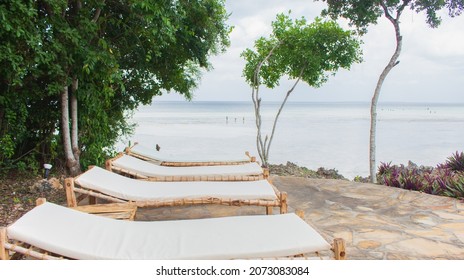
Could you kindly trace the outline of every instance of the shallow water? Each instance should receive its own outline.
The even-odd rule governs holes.
[[[285,106],[278,122],[269,157],[271,163],[285,163],[289,161],[313,169],[320,167],[335,168],[346,177],[351,178],[357,175],[368,176],[369,103],[290,103]],[[137,124],[135,135],[129,140],[142,142],[152,146],[159,144],[164,152],[183,154],[201,153],[206,157],[211,154],[235,154],[249,151],[256,156],[256,130],[253,107],[251,102],[156,102],[149,106],[140,107],[131,120]],[[464,104],[407,104],[392,103],[378,105],[377,143],[377,162],[406,163],[410,160],[420,165],[436,166],[457,150],[464,151]],[[276,102],[262,105],[263,133],[270,133],[272,122],[279,106]],[[126,140],[120,147],[128,144]]]

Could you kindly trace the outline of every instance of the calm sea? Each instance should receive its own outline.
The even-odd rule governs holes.
[[[357,175],[368,176],[369,104],[357,103],[288,103],[284,108],[278,122],[269,157],[271,163],[285,163],[289,161],[313,169],[321,167],[336,169],[347,178],[352,178]],[[152,146],[159,144],[165,153],[210,155],[217,154],[231,155],[248,151],[256,156],[256,130],[253,107],[251,102],[155,102],[151,105],[142,107],[135,113],[132,120],[137,124],[136,132],[130,140],[142,142]],[[395,164],[407,164],[409,160],[421,165],[436,166],[456,151],[464,151],[464,104],[395,104],[379,104],[378,113],[377,138],[377,158],[379,162],[391,162]],[[276,103],[267,103],[262,107],[263,134],[270,133],[273,120],[280,104]]]

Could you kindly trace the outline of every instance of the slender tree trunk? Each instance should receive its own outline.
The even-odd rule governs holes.
[[[70,129],[69,108],[69,93],[68,86],[64,86],[61,95],[61,119],[63,143],[66,161],[66,166],[70,175],[75,176],[80,173],[80,168],[79,161],[75,157],[72,148],[71,133]]]
[[[261,127],[262,121],[260,112],[261,106],[261,98],[259,97],[259,93],[260,81],[259,76],[261,69],[262,65],[271,57],[274,51],[281,43],[277,43],[270,51],[266,57],[258,64],[255,70],[254,77],[254,84],[252,88],[252,98],[254,106],[257,131],[257,137],[256,139],[258,154],[260,157],[262,163],[262,167],[268,167],[268,159],[266,155],[266,147],[265,142],[266,144],[268,138],[266,135],[265,141],[262,140]]]
[[[78,103],[77,99],[76,92],[78,88],[78,80],[75,76],[73,79],[72,87],[71,102],[71,144],[74,158],[75,158],[78,163],[79,163],[80,159],[80,152],[78,142]]]
[[[260,111],[261,105],[261,100],[259,97],[259,75],[262,65],[269,59],[273,52],[279,45],[278,43],[269,53],[257,67],[255,71],[254,81],[255,85],[252,90],[252,98],[254,106],[257,130],[257,145],[258,153],[261,159],[262,163],[262,167],[268,168],[269,164],[268,160],[269,158],[269,152],[270,148],[274,135],[278,119],[290,95],[296,87],[300,80],[303,73],[307,66],[302,67],[301,71],[299,76],[290,90],[288,90],[286,95],[275,117],[270,137],[267,134],[264,140],[262,140],[261,125],[262,124]]]
[[[370,181],[373,183],[377,183],[376,171],[377,167],[376,162],[376,141],[377,109],[377,105],[383,83],[385,79],[389,73],[399,62],[397,60],[401,52],[402,44],[402,37],[400,33],[399,19],[404,8],[409,1],[407,1],[402,7],[398,9],[396,18],[393,18],[389,13],[387,9],[385,4],[381,4],[384,9],[385,15],[389,21],[393,24],[395,30],[396,40],[396,48],[394,53],[389,61],[387,65],[382,72],[378,80],[373,97],[372,97],[370,114],[371,114],[370,132],[369,151]]]

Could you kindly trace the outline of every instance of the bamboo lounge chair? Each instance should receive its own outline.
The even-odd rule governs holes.
[[[164,152],[155,151],[155,149],[151,149],[136,142],[134,145],[125,149],[125,153],[132,156],[148,161],[156,162],[163,166],[204,166],[227,165],[232,165],[243,164],[257,161],[255,157],[251,157],[247,151],[243,156],[237,157],[211,157],[207,158],[197,157],[188,157],[168,155],[163,153]]]
[[[184,259],[235,259],[274,258],[297,255],[331,249],[331,245],[315,230],[295,214],[242,216],[188,220],[158,221],[146,222],[118,220],[85,213],[51,203],[46,202],[37,206],[8,227],[0,229],[0,259],[4,260],[17,257],[17,255],[26,255],[38,259],[131,259],[135,260]],[[338,239],[334,241],[335,259],[345,259],[343,242]]]
[[[76,193],[98,198],[117,203],[130,202],[139,207],[156,207],[203,204],[216,204],[237,206],[252,205],[266,207],[266,213],[271,214],[274,207],[280,207],[280,213],[287,213],[287,193],[278,191],[271,183],[266,180],[252,181],[218,182],[157,182],[137,180],[114,173],[98,167],[93,167],[84,173],[74,178],[66,178],[65,183],[68,207],[76,207],[80,199],[76,199]]]
[[[121,153],[119,155],[106,161],[106,169],[115,172],[130,176],[139,179],[144,179],[152,181],[249,181],[266,179],[269,175],[269,171],[260,167],[258,163],[254,162],[238,165],[214,166],[173,167],[167,166],[162,166]]]

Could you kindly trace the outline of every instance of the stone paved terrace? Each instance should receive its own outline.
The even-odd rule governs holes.
[[[288,193],[289,212],[298,209],[304,210],[306,221],[314,227],[328,240],[338,237],[344,238],[347,243],[347,259],[367,260],[372,259],[382,260],[389,259],[464,259],[464,203],[456,199],[436,196],[383,186],[339,180],[311,179],[292,177],[273,177],[273,183],[278,189]],[[211,205],[200,205],[202,206],[173,207],[154,209],[139,209],[137,216],[137,220],[159,220],[216,217],[233,215],[264,214],[264,207],[238,207]],[[331,257],[330,253],[325,253],[324,257]]]

